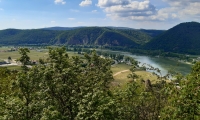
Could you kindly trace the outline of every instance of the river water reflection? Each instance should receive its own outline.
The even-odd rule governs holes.
[[[126,52],[116,51],[106,50],[102,50],[104,51],[112,53],[123,54],[121,55],[129,56],[140,62],[142,63],[140,64],[147,63],[145,64],[150,64],[152,66],[156,68],[159,68],[161,71],[162,75],[166,75],[170,69],[171,70],[176,71],[176,72],[181,73],[184,75],[188,75],[186,74],[190,73],[191,69],[192,66],[188,64],[183,63],[173,60],[167,58],[159,57],[153,57],[141,55],[134,55],[130,53]]]
[[[167,74],[169,70],[175,71],[183,74],[184,75],[188,75],[186,74],[190,73],[191,69],[191,65],[190,65],[183,63],[173,60],[167,59],[168,58],[159,57],[161,58],[153,57],[145,56],[131,55],[127,55],[134,58],[136,59],[136,60],[141,62],[142,63],[150,64],[152,66],[156,68],[159,68],[160,69],[162,74],[165,75]]]

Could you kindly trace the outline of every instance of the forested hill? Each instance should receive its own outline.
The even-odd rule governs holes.
[[[150,41],[152,42],[147,43],[145,46],[145,48],[149,49],[158,50],[158,49],[163,50],[167,52],[174,52],[183,53],[196,54],[200,54],[200,23],[194,22],[188,22],[186,23],[182,23],[166,31],[157,37],[156,37]]]
[[[122,46],[127,46],[132,47],[139,46],[139,44],[144,44],[148,42],[152,39],[152,37],[144,32],[138,31],[140,30],[128,29],[117,29],[106,27],[86,27],[68,28],[54,27],[56,28],[46,29],[41,29],[25,30],[11,29],[1,30],[0,33],[0,44],[7,45],[29,44],[66,44],[75,45],[79,44],[84,45],[103,45]]]
[[[11,29],[7,29],[5,30],[1,30],[0,33],[0,44],[6,45],[10,45],[27,44],[46,44],[50,43],[50,41],[54,40],[57,35],[61,33],[58,31],[41,30],[25,30]]]

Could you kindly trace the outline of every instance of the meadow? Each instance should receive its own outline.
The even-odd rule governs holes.
[[[7,60],[9,56],[13,59],[14,59],[14,60],[19,58],[20,56],[19,52],[17,51],[7,51],[12,49],[10,48],[12,47],[0,47],[0,59],[2,60],[6,59]],[[32,61],[33,60],[46,59],[48,56],[48,49],[33,49],[35,50],[30,50],[30,54],[29,52],[28,55]],[[69,57],[74,56],[81,56],[79,57],[83,56],[74,52],[70,52],[72,51],[68,52]]]

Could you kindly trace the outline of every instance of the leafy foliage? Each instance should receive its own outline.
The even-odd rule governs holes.
[[[199,79],[200,61],[193,66],[191,74],[188,75],[186,79],[188,80],[182,79],[181,81],[179,85],[180,86],[173,87],[175,86],[170,86],[166,87],[166,90],[170,90],[168,93],[170,98],[168,103],[164,109],[163,110],[162,117],[165,119],[179,119],[177,120],[188,119],[195,120],[200,119],[200,97],[200,90],[199,92],[200,86],[200,82],[199,84],[200,79]]]
[[[93,119],[109,117],[111,112],[109,108],[112,105],[110,97],[109,83],[113,80],[112,73],[110,67],[111,62],[109,60],[100,58],[95,52],[91,55],[86,55],[86,61],[81,60],[79,57],[75,57],[69,58],[64,47],[54,49],[50,48],[49,53],[48,63],[38,65],[33,67],[29,69],[25,69],[17,74],[13,80],[12,85],[10,88],[13,92],[5,95],[6,96],[1,99],[9,97],[9,100],[12,99],[12,103],[1,100],[6,105],[1,107],[4,109],[4,113],[2,117],[6,119],[22,119]],[[22,56],[20,60],[25,67],[28,60],[27,59],[26,52],[28,52],[26,48],[19,50]],[[86,66],[82,66],[85,62]]]
[[[200,62],[197,62],[194,66],[191,73],[187,77],[177,74],[173,81],[169,82],[170,83],[165,82],[166,78],[158,75],[161,80],[153,84],[148,80],[143,80],[133,72],[139,67],[138,62],[130,58],[126,58],[132,66],[130,75],[128,77],[132,79],[127,85],[120,87],[115,87],[111,88],[111,83],[113,80],[112,71],[110,70],[111,64],[110,59],[102,58],[94,51],[90,54],[85,54],[84,60],[77,57],[69,57],[66,52],[66,48],[62,47],[63,48],[49,48],[49,57],[45,60],[40,60],[40,64],[31,67],[31,68],[20,71],[11,71],[6,68],[0,68],[0,119],[5,120],[11,119],[14,120],[52,120],[50,119],[71,120],[77,119],[84,120],[92,120],[90,119],[99,120],[124,120],[131,119],[146,120],[171,119],[169,120],[186,119],[196,120],[200,119],[200,107],[199,80]],[[20,59],[23,65],[26,66],[29,57],[27,55],[28,49],[20,49],[21,55],[22,55]],[[154,70],[160,73],[159,69],[149,66],[148,70]]]

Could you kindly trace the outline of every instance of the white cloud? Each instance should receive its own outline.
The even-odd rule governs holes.
[[[174,12],[175,10],[171,8],[163,8],[159,10],[158,9],[157,14],[150,16],[150,20],[167,21],[168,20],[177,19],[177,13]]]
[[[75,20],[75,18],[68,18],[68,20]]]
[[[159,9],[154,6],[150,1],[151,0],[98,0],[97,6],[103,9],[107,16],[115,20],[115,19],[130,20],[136,21],[140,20],[147,21],[162,21],[179,20],[187,18],[190,19],[194,19],[200,17],[200,9],[199,11],[200,5],[200,0],[164,0],[162,1],[169,4],[168,7],[164,7]]]
[[[178,6],[181,7],[179,6],[186,7],[188,4],[193,3],[199,3],[200,1],[198,0],[163,0],[163,1],[168,3],[172,6]]]
[[[176,16],[180,19],[195,19],[199,17],[200,17],[200,9],[199,11],[200,5],[200,0],[162,0],[166,2],[171,6],[167,9],[171,11],[172,11],[178,15]]]
[[[145,13],[149,12],[148,13],[150,12],[153,13],[155,11],[155,7],[153,5],[149,4],[149,1],[140,2],[134,1],[126,5],[118,5],[112,6],[105,8],[105,11],[109,13],[120,13],[124,12],[124,13],[126,12],[130,14],[134,14],[138,15],[137,14]]]
[[[126,5],[130,3],[130,0],[98,0],[98,2],[97,6],[101,7],[101,8],[113,6],[118,5]]]
[[[191,3],[187,6],[186,7],[186,8],[179,12],[186,15],[200,15],[200,9],[199,11],[200,6],[200,2],[198,3]]]
[[[125,19],[137,20],[141,20],[150,19],[149,15],[150,16],[156,15],[157,11],[154,5],[151,4],[150,1],[146,0],[142,1],[142,2],[130,0],[98,0],[98,2],[99,3],[96,5],[105,10],[103,11],[107,13],[107,16],[111,17],[113,19],[122,19],[127,20]]]
[[[92,4],[92,1],[90,0],[85,0],[83,1],[79,4],[79,5],[83,7],[86,6],[88,6]]]
[[[67,3],[63,0],[55,0],[55,2],[54,0],[55,4],[63,4],[63,5]]]

